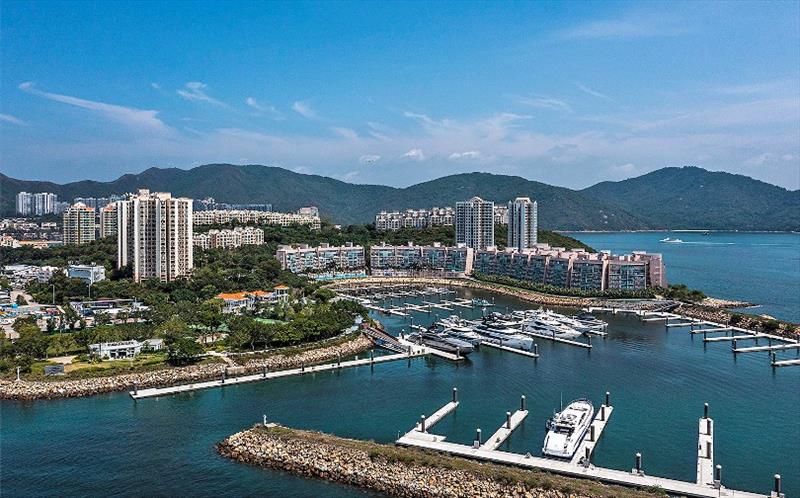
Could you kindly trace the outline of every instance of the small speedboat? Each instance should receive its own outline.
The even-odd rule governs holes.
[[[660,242],[665,243],[682,243],[684,242],[680,239],[676,238],[675,239],[667,237],[668,238],[661,239]]]
[[[594,407],[588,399],[578,399],[570,403],[562,411],[555,414],[547,422],[548,431],[543,444],[542,453],[547,456],[569,459],[573,457],[592,422],[594,414]]]

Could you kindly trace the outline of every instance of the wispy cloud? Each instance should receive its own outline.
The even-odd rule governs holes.
[[[8,114],[4,114],[0,113],[0,121],[1,121],[16,125],[23,125],[26,123],[20,119],[12,115]]]
[[[422,149],[417,148],[413,148],[402,155],[402,159],[403,158],[409,159],[417,161],[422,161],[426,159]]]
[[[145,110],[83,99],[77,97],[47,92],[38,89],[33,82],[25,82],[19,85],[19,89],[30,94],[54,101],[93,111],[98,113],[112,120],[133,128],[141,130],[163,132],[169,129],[158,117],[158,111],[152,110]]]
[[[615,102],[615,100],[609,96],[596,90],[592,89],[580,82],[574,82],[575,86],[581,91],[589,95],[605,100],[612,102]]]
[[[679,26],[670,19],[665,17],[645,17],[639,18],[631,16],[618,19],[611,19],[588,21],[560,31],[555,34],[556,39],[561,40],[606,39],[630,39],[651,37],[677,36],[687,32],[686,26]]]
[[[480,151],[474,150],[462,152],[459,153],[457,152],[450,154],[449,158],[450,160],[471,159],[477,159],[482,157]]]
[[[206,103],[217,106],[226,107],[226,104],[212,97],[206,93],[208,86],[207,84],[195,81],[193,82],[187,82],[183,88],[176,90],[177,94],[186,100]]]
[[[527,106],[565,112],[572,112],[572,108],[566,101],[559,99],[540,96],[527,97],[523,96],[520,96],[516,98],[517,103]]]
[[[292,110],[304,117],[310,119],[316,119],[318,116],[315,110],[313,109],[308,101],[295,101],[292,105]]]
[[[245,100],[246,105],[276,120],[282,120],[284,117],[283,113],[277,110],[277,108],[270,104],[266,103],[262,103],[258,101],[253,97],[247,97]]]

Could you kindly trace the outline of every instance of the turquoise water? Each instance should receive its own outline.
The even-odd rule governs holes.
[[[782,472],[788,496],[800,494],[800,455],[797,444],[800,439],[800,368],[770,369],[766,353],[732,356],[729,345],[717,344],[704,347],[701,339],[682,331],[619,316],[607,316],[611,324],[607,340],[595,338],[593,351],[540,341],[540,360],[484,348],[459,365],[437,359],[417,359],[251,384],[136,402],[123,393],[80,399],[43,402],[1,402],[0,466],[3,496],[62,495],[184,496],[257,495],[296,497],[374,496],[357,489],[234,464],[216,455],[214,443],[261,420],[262,415],[289,426],[323,431],[354,438],[391,442],[425,414],[430,414],[450,399],[452,387],[458,387],[462,405],[434,429],[452,441],[470,443],[478,426],[487,437],[503,423],[505,411],[517,409],[520,394],[526,394],[530,416],[502,448],[517,452],[539,454],[547,417],[564,401],[587,395],[598,405],[608,389],[615,411],[595,454],[595,464],[625,470],[631,469],[634,454],[641,451],[647,473],[693,481],[698,420],[704,402],[709,402],[716,429],[716,458],[723,466],[723,481],[730,487],[767,493],[775,472]],[[409,325],[406,319],[379,317],[394,333]],[[497,297],[499,308],[524,306],[519,301]],[[417,312],[413,322],[423,324],[436,317]],[[465,297],[491,297],[481,293],[465,293]],[[478,310],[466,310],[463,314],[477,316]]]
[[[755,303],[762,306],[741,311],[759,314],[767,314],[781,319],[800,323],[800,234],[790,233],[757,233],[713,232],[706,236],[699,233],[675,232],[638,232],[634,233],[570,233],[575,237],[598,250],[608,249],[615,253],[627,253],[634,250],[663,253],[667,269],[667,276],[670,283],[683,283],[693,288],[697,288],[714,297],[742,300]],[[658,242],[665,237],[682,239],[683,243],[678,244]]]

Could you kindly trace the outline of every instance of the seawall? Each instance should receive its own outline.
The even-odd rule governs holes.
[[[204,364],[181,367],[166,368],[153,371],[71,380],[35,381],[0,381],[0,399],[30,400],[80,397],[113,392],[131,390],[135,382],[139,388],[170,386],[219,378],[227,366],[223,364]],[[294,354],[279,354],[247,360],[237,369],[239,374],[250,374],[259,372],[265,367],[276,370],[316,364],[335,359],[340,355],[345,357],[361,353],[372,347],[372,342],[366,337],[360,334],[352,340],[336,345],[311,349]]]

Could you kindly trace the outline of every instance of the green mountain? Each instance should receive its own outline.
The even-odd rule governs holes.
[[[581,191],[586,196],[597,199],[613,199],[615,203],[629,211],[637,213],[652,228],[681,228],[757,230],[797,230],[800,226],[800,191],[792,191],[744,176],[721,172],[711,172],[698,167],[672,167],[661,169],[638,177],[618,182],[602,182]]]
[[[660,228],[683,228],[787,230],[800,228],[800,191],[790,191],[742,176],[711,172],[698,168],[667,168],[636,178],[619,182],[604,182],[581,191],[558,187],[513,176],[479,173],[457,174],[403,188],[374,185],[356,185],[321,176],[301,174],[280,168],[254,165],[242,166],[210,164],[188,170],[151,168],[137,175],[127,174],[111,182],[81,181],[61,185],[48,182],[16,180],[0,174],[0,212],[7,216],[13,214],[16,192],[54,192],[63,200],[89,196],[102,196],[132,192],[140,188],[168,191],[176,195],[198,198],[213,197],[219,201],[236,203],[271,202],[276,210],[289,211],[307,205],[318,205],[323,216],[342,224],[371,222],[379,211],[451,205],[476,195],[498,202],[506,202],[518,196],[528,196],[538,201],[541,228],[563,230],[618,230]]]

